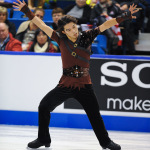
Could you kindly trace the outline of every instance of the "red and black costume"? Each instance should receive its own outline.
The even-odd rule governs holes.
[[[61,85],[65,87],[75,87],[73,88],[79,87],[79,88],[84,86],[86,84],[91,84],[91,81],[90,76],[87,72],[87,75],[81,75],[81,77],[72,77],[70,73],[70,77],[68,71],[68,75],[65,75],[65,72],[73,67],[78,66],[81,68],[81,73],[83,70],[88,72],[89,68],[89,63],[91,51],[91,45],[93,41],[95,38],[99,33],[100,32],[98,28],[84,32],[80,33],[78,38],[76,42],[74,43],[71,41],[66,37],[60,38],[56,32],[54,31],[51,38],[57,42],[59,46],[61,52],[62,62],[64,73],[64,74],[60,80],[59,85]]]
[[[78,37],[77,42],[73,43],[66,37],[61,37],[53,30],[51,38],[58,43],[61,53],[63,68],[63,74],[60,80],[58,85],[44,97],[40,103],[38,110],[39,114],[39,122],[38,139],[28,144],[28,147],[33,148],[37,148],[44,145],[48,147],[50,146],[51,140],[49,132],[50,113],[59,105],[69,98],[75,98],[82,106],[86,113],[88,117],[99,142],[102,147],[106,149],[106,148],[118,150],[122,148],[117,144],[116,144],[109,139],[108,133],[104,125],[103,120],[100,114],[97,99],[93,90],[91,79],[89,73],[89,64],[91,49],[91,45],[96,36],[100,33],[99,27],[91,30],[82,32]],[[116,18],[116,20],[113,20],[113,24],[119,23],[123,21],[132,17],[131,12],[127,12]],[[21,9],[30,19],[34,19],[34,15],[29,9],[26,5]],[[106,27],[102,26],[102,31],[107,28],[113,26],[110,21],[105,24]]]

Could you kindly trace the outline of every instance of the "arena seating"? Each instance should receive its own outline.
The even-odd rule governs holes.
[[[106,50],[107,44],[107,40],[106,36],[102,35],[98,35],[91,47],[94,54],[103,54],[107,53]],[[11,18],[10,17],[10,13],[11,9],[8,9],[8,20],[14,23],[15,23],[16,27],[17,30],[18,28],[22,22],[27,21],[28,19],[22,12],[18,11],[13,11],[13,14]],[[53,22],[52,17],[52,9],[45,9],[45,14],[43,20],[49,27],[52,23]]]
[[[104,35],[98,35],[96,39],[95,38],[93,45],[92,43],[92,47],[91,47],[94,54],[103,54],[107,53],[107,37]]]
[[[10,16],[10,9],[8,9],[8,20],[14,23],[15,23],[16,27],[17,30],[18,28],[22,22],[29,20],[28,19],[22,12],[18,11],[13,11],[13,14],[11,19]],[[43,21],[48,25],[50,26],[52,22],[52,14],[51,16],[52,9],[45,9],[45,13]]]
[[[52,18],[52,9],[45,9],[44,12],[45,10],[45,14],[43,20],[48,21],[53,21]]]

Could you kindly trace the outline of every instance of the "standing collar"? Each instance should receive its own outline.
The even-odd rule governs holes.
[[[7,43],[8,43],[10,38],[9,33],[7,37],[1,44],[0,42],[0,50],[4,51]]]
[[[3,40],[2,44],[0,44],[1,45],[3,45],[9,41],[9,33],[8,35],[4,41]]]

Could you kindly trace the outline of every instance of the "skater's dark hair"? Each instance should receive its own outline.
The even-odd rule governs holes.
[[[69,23],[72,22],[76,24],[77,24],[77,22],[76,18],[73,17],[68,15],[63,16],[60,20],[59,18],[58,25],[58,30],[57,30],[60,36],[62,37],[65,35],[61,32],[64,31],[64,26]]]

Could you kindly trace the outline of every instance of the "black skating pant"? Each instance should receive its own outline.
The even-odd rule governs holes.
[[[74,98],[81,104],[85,111],[89,119],[93,129],[101,146],[106,146],[110,141],[110,137],[109,139],[108,133],[105,128],[103,120],[99,112],[99,106],[97,100],[97,99],[93,90],[92,85],[89,84],[84,86],[86,87],[79,90],[78,88],[75,89],[63,87],[56,87],[45,96],[40,103],[38,110],[39,112],[39,123],[38,138],[41,142],[46,143],[52,142],[51,141],[50,135],[49,133],[50,113],[51,112],[59,105],[69,98]]]

